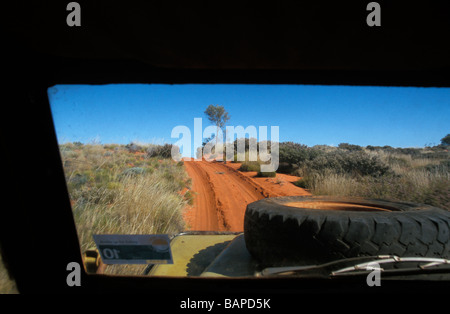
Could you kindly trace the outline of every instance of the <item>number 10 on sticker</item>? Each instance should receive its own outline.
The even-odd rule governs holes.
[[[108,259],[119,259],[119,255],[120,251],[116,249],[114,249],[106,248],[102,250],[103,256]]]

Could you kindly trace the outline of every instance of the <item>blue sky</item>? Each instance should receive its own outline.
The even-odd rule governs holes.
[[[210,103],[223,105],[231,117],[227,125],[242,126],[278,126],[280,141],[292,141],[312,146],[321,144],[332,145],[347,143],[365,146],[422,147],[429,144],[440,144],[440,139],[450,132],[450,88],[376,87],[297,85],[209,85],[113,84],[109,85],[59,85],[49,88],[48,93],[59,143],[78,141],[85,143],[93,142],[127,144],[133,141],[153,144],[175,143],[179,138],[171,138],[172,129],[182,124],[194,131],[194,118],[203,118],[203,129],[210,124],[203,112]]]

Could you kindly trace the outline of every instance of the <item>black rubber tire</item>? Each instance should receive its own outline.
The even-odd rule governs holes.
[[[413,256],[450,258],[450,211],[426,205],[402,202],[392,202],[359,198],[316,196],[294,196],[289,197],[268,198],[249,204],[245,213],[244,226],[244,235],[247,248],[251,255],[263,265],[269,266],[317,264],[350,257],[382,255]],[[285,204],[291,202],[312,202],[334,202],[372,206],[391,210],[385,211],[321,210],[287,206]]]

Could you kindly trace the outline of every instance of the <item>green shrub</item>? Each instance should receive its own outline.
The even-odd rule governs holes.
[[[247,162],[243,162],[238,170],[241,171],[247,172],[250,171],[254,171],[259,172],[260,170],[260,166],[259,162],[255,161],[245,161]]]
[[[288,173],[293,174],[294,171],[306,163],[326,153],[323,149],[313,147],[311,148],[301,144],[290,142],[284,142],[279,144],[279,167],[278,171],[282,173]]]
[[[312,188],[311,187],[309,183],[310,183],[306,178],[302,178],[294,182],[293,183],[293,184],[301,188],[308,189]]]
[[[344,149],[350,151],[363,151],[363,148],[361,146],[352,144],[345,143],[341,143],[337,146],[341,149]]]
[[[260,177],[276,177],[276,172],[264,172],[258,171],[257,175],[255,176]]]
[[[370,176],[377,177],[382,176],[391,172],[390,167],[382,162],[378,157],[369,155],[363,152],[355,152],[337,151],[321,155],[310,161],[306,161],[303,165],[303,168],[309,169],[306,171],[311,171],[322,172],[327,170],[331,170],[335,173],[340,174],[348,174],[360,176]]]
[[[441,145],[446,146],[446,147],[450,146],[450,134],[447,134],[446,136],[441,139]]]
[[[300,144],[291,142],[283,142],[279,144],[279,161],[281,162],[285,162],[291,164],[301,163],[302,162],[308,159],[309,156],[307,150],[307,146],[305,145]]]
[[[147,157],[171,158],[172,158],[172,148],[174,147],[178,155],[179,153],[179,148],[171,144],[166,144],[162,145],[151,145],[147,150]]]
[[[192,206],[194,203],[194,195],[189,189],[184,195],[184,199],[186,200],[188,204]]]

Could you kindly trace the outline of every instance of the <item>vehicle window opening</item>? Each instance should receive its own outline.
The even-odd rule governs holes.
[[[329,263],[339,259],[381,255],[408,257],[404,239],[398,240],[399,251],[387,248],[391,235],[408,225],[413,235],[433,246],[433,250],[412,249],[410,254],[449,260],[450,251],[442,234],[449,231],[449,204],[445,200],[449,192],[450,181],[449,88],[434,88],[347,86],[205,84],[167,85],[163,84],[111,84],[107,85],[56,85],[49,88],[48,93],[69,196],[87,272],[119,275],[220,277],[254,277],[268,267],[291,267]],[[167,235],[174,263],[159,262],[133,265],[131,260],[139,258],[129,250],[130,263],[114,265],[100,264],[102,253],[112,260],[130,248],[123,245],[122,251],[111,247],[99,252],[94,235]],[[161,239],[145,246],[150,250],[163,250]],[[421,239],[424,229],[435,235],[433,239]]]

